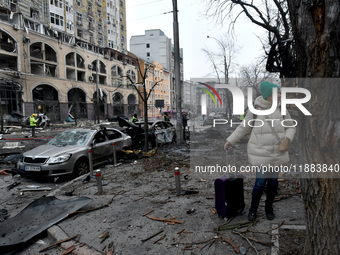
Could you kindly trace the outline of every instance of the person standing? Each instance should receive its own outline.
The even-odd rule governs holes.
[[[183,132],[183,139],[186,140],[185,132],[186,130],[188,118],[187,117],[187,113],[185,112],[183,112],[182,115]]]
[[[252,193],[252,197],[251,206],[249,210],[248,219],[253,222],[256,219],[257,211],[264,188],[267,184],[265,207],[266,216],[268,220],[273,220],[275,216],[273,209],[273,204],[278,187],[278,177],[279,173],[273,172],[264,172],[262,166],[270,166],[274,167],[283,165],[289,163],[289,155],[287,147],[285,151],[282,150],[281,143],[289,143],[293,140],[296,130],[293,121],[289,121],[291,118],[288,110],[285,117],[281,115],[280,96],[279,87],[275,84],[268,82],[262,82],[260,85],[260,91],[262,95],[256,98],[255,103],[255,107],[259,110],[267,110],[271,108],[273,100],[272,89],[277,88],[278,105],[274,112],[269,115],[260,115],[256,117],[257,123],[252,125],[257,127],[250,128],[249,124],[239,125],[235,131],[228,137],[223,149],[229,149],[229,147],[234,145],[245,135],[250,132],[251,133],[247,148],[248,158],[250,164],[256,167],[256,178]],[[248,111],[244,119],[245,123],[251,122],[255,115]],[[280,123],[285,119],[285,127]],[[259,123],[264,123],[260,127]]]
[[[32,129],[32,137],[35,137],[35,128],[37,125],[38,120],[36,120],[36,116],[38,116],[34,113],[33,113],[30,118],[30,126]]]
[[[138,122],[137,114],[134,114],[131,120],[132,123],[135,124],[136,124],[137,120]]]
[[[165,121],[169,121],[169,118],[167,113],[165,112],[164,111],[163,120]]]

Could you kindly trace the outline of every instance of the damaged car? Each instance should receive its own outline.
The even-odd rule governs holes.
[[[167,121],[163,121],[159,120],[159,121],[152,122],[148,122],[148,128],[151,133],[157,137],[158,143],[168,143],[175,142],[176,140],[176,129],[175,127],[171,122]],[[144,129],[144,122],[137,122],[136,125]]]
[[[114,128],[85,129],[81,128],[76,129],[66,130],[58,135],[46,144],[37,147],[24,153],[22,159],[17,163],[17,168],[24,171],[26,176],[43,176],[50,177],[71,174],[76,177],[85,174],[89,172],[89,150],[92,150],[93,168],[97,167],[104,164],[112,161],[113,155],[113,142],[116,147],[116,151],[131,147],[132,143],[131,137]]]
[[[118,121],[120,128],[121,126],[121,131],[131,137],[132,141],[132,145],[131,148],[134,149],[144,149],[145,145],[145,135],[144,126],[138,125],[136,125],[125,119],[120,117],[118,117]],[[152,148],[156,147],[156,137],[154,132],[150,129],[149,128],[148,137],[148,146],[147,150],[151,150]]]

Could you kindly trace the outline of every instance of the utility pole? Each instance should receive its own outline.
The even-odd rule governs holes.
[[[99,58],[97,58],[96,75],[96,95],[97,105],[96,103],[97,107],[96,106],[97,110],[97,123],[100,124],[100,119],[99,121],[100,115],[99,98],[99,77],[98,73],[99,65]],[[99,57],[99,54],[98,55]]]
[[[176,129],[177,143],[179,144],[183,143],[183,138],[182,113],[181,103],[182,99],[181,92],[180,70],[180,57],[179,38],[178,17],[177,12],[178,14],[177,5],[177,0],[172,0],[173,6],[173,23],[174,45],[174,59],[175,75],[176,93],[177,91],[176,98],[176,114],[177,120]]]

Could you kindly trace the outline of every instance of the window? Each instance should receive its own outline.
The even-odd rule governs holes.
[[[134,71],[132,70],[128,70],[127,73],[127,77],[128,75],[135,84],[136,81],[136,75]],[[129,81],[130,83],[130,80]]]
[[[79,6],[81,6],[81,0],[76,0],[76,4]]]
[[[121,0],[120,3],[120,7],[123,7],[123,1]]]
[[[123,72],[122,67],[121,69],[118,65],[114,65],[111,69],[111,85],[114,86],[118,86],[123,84],[123,80],[122,75],[123,77]]]
[[[77,36],[81,38],[83,38],[83,30],[81,29],[77,29]]]
[[[101,32],[102,32],[102,24],[98,24],[98,31]]]
[[[99,18],[103,17],[102,16],[102,13],[100,9],[98,9],[97,12]]]
[[[63,26],[64,19],[63,17],[58,15],[51,12],[50,15],[50,19],[51,23],[59,26]]]
[[[70,2],[66,2],[65,4],[65,8],[66,12],[71,13],[71,8],[72,6],[68,3]]]
[[[75,14],[78,15],[76,17],[77,21],[82,22],[82,14],[80,13]]]
[[[150,57],[150,52],[148,52],[146,53],[147,57]]]
[[[39,42],[32,44],[29,49],[31,62],[30,63],[30,70],[32,74],[36,74],[38,75],[56,77],[57,75],[57,55],[55,50],[45,43]]]
[[[146,44],[146,48],[150,48],[150,44],[148,44],[150,43]]]
[[[59,8],[63,8],[63,0],[51,0],[50,3],[50,4],[55,6]]]
[[[109,40],[108,42],[108,46],[111,48],[114,48],[115,47],[115,43],[113,41]]]
[[[124,27],[125,26],[121,25],[121,31],[124,31]]]
[[[83,57],[77,53],[73,52],[72,52],[66,55],[66,77],[68,80],[72,80],[85,81],[85,61]]]
[[[39,11],[38,11],[34,9],[30,8],[30,17],[36,20],[40,19],[39,18]]]

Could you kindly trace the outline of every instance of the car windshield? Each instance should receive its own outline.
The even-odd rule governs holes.
[[[65,131],[58,135],[49,142],[48,144],[58,146],[65,146],[69,145],[80,146],[84,146],[92,135],[93,131],[86,131],[68,130],[70,131]]]

